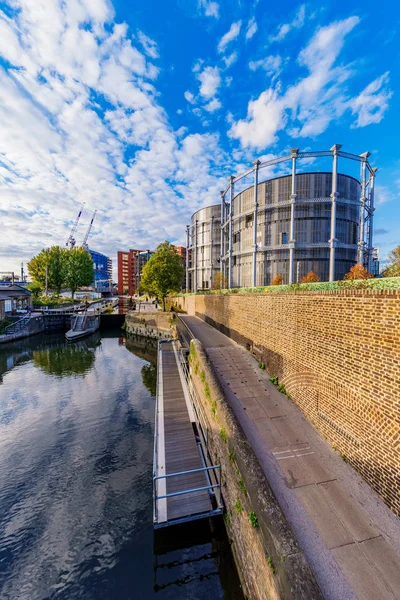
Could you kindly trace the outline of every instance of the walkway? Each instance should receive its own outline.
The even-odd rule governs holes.
[[[326,600],[387,600],[400,599],[400,521],[384,504],[377,495],[362,479],[324,440],[295,404],[282,394],[270,383],[268,374],[258,368],[258,363],[251,354],[199,318],[179,315],[195,337],[203,344],[227,398],[239,421],[299,542],[305,553]]]
[[[154,497],[155,501],[154,512],[154,526],[159,527],[219,514],[221,510],[214,511],[210,496],[210,485],[192,424],[194,418],[189,398],[185,394],[183,383],[183,374],[179,372],[177,342],[165,342],[159,343],[155,440],[154,469]],[[183,493],[191,489],[192,493]]]

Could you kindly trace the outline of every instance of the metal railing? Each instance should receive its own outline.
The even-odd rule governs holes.
[[[190,375],[184,354],[184,349],[181,349],[179,354],[180,362],[184,376],[185,382],[188,390],[192,405],[196,418],[197,425],[202,434],[207,448],[208,448],[208,434],[209,430],[207,421],[204,409],[201,403],[200,399],[191,379]]]
[[[11,335],[23,331],[29,323],[31,319],[31,315],[25,315],[25,316],[19,319],[13,323],[4,328],[4,334],[6,335]]]
[[[158,522],[158,500],[189,494],[201,491],[209,491],[215,497],[217,505],[217,510],[222,510],[223,506],[222,495],[222,482],[221,465],[214,465],[175,473],[161,475],[153,477],[153,494],[155,502],[154,511],[154,518],[155,522]],[[157,481],[163,479],[188,475],[200,472],[204,472],[209,482],[209,485],[179,491],[161,495],[157,495]],[[209,470],[214,473],[216,482],[212,485],[209,475]]]

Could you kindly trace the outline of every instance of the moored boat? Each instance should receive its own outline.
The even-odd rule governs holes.
[[[100,322],[100,316],[93,314],[89,314],[86,310],[84,314],[81,313],[75,316],[71,320],[71,328],[65,334],[65,338],[69,341],[74,341],[78,340],[95,332],[99,328]]]

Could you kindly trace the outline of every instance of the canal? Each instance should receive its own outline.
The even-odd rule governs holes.
[[[62,334],[40,335],[0,347],[0,599],[5,600],[84,599],[139,600],[156,599],[193,600],[208,599],[243,600],[225,531],[221,523],[202,522],[172,531],[165,530],[155,539],[152,522],[152,464],[156,369],[156,348],[145,341],[124,337],[118,332],[106,332],[67,346]]]

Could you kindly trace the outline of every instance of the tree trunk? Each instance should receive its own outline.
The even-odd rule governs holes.
[[[163,304],[163,310],[165,313],[166,308],[165,301],[165,297],[162,298]]]

